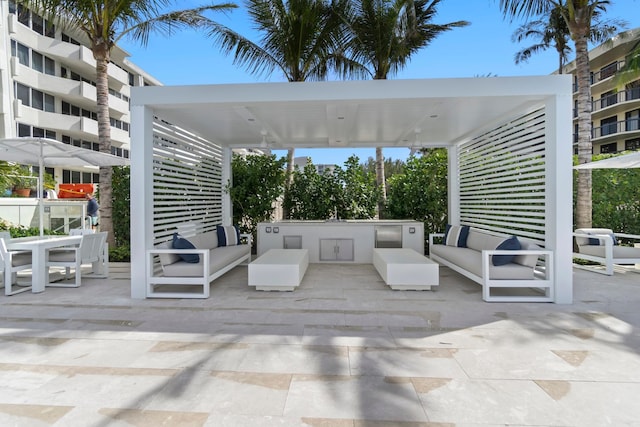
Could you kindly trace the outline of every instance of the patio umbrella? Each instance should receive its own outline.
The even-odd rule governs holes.
[[[574,166],[574,169],[609,169],[614,168],[618,169],[629,168],[640,168],[640,152],[635,152],[628,154],[609,158],[593,162],[586,163]]]
[[[129,164],[129,159],[78,147],[48,138],[26,137],[17,138],[0,139],[0,160],[8,161],[28,165],[37,165],[39,169],[39,175],[37,192],[39,212],[40,235],[43,236],[43,226],[44,206],[42,202],[43,194],[43,187],[44,167],[123,166]]]

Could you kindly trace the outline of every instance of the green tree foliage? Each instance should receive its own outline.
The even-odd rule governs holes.
[[[340,219],[369,219],[374,217],[379,194],[375,182],[375,173],[366,170],[360,165],[358,156],[351,156],[344,164],[344,168],[337,166],[333,172],[327,171],[321,175],[317,173],[314,165],[309,161],[302,171],[296,168],[290,193],[290,197],[285,200],[285,206],[289,211],[292,219],[307,220],[322,220],[336,217]]]
[[[593,226],[599,228],[610,228],[616,232],[632,234],[640,234],[640,169],[594,169],[592,173],[593,177]],[[594,161],[610,157],[610,155],[594,155]],[[574,185],[578,174],[574,172]],[[574,164],[578,163],[574,155]],[[575,202],[575,189],[574,191],[574,204]]]
[[[428,150],[421,156],[412,156],[408,159],[403,173],[392,176],[389,180],[389,189],[387,209],[389,217],[399,219],[411,219],[424,222],[425,226],[425,234],[442,231],[445,227],[447,219],[448,182],[447,177],[447,151],[443,149]]]
[[[130,166],[124,166],[122,167],[114,167],[112,175],[113,203],[113,211],[114,213],[113,220],[115,247],[111,249],[119,255],[123,253],[129,254],[130,234]],[[111,259],[116,260],[113,256]],[[121,258],[117,255],[116,258]],[[123,261],[122,259],[117,259]]]
[[[274,202],[281,196],[284,187],[285,173],[284,168],[285,158],[276,159],[275,155],[268,156],[256,155],[243,156],[234,154],[232,161],[232,184],[227,186],[227,190],[230,195],[233,207],[233,222],[239,225],[243,232],[251,232],[254,236],[254,242],[258,222],[271,220],[274,209]]]
[[[377,203],[379,196],[379,191],[376,184],[376,177],[375,172],[367,171],[359,164],[359,160],[357,156],[350,156],[344,164],[344,169],[337,167],[335,171],[335,175],[339,181],[338,192],[335,198],[337,206],[338,217],[342,219],[370,219],[374,217],[376,213]]]
[[[340,188],[337,177],[332,172],[328,171],[321,175],[317,173],[315,166],[309,161],[302,171],[296,167],[293,174],[293,180],[290,187],[289,193],[289,197],[285,198],[284,205],[284,209],[288,210],[291,219],[305,220],[319,220],[331,218],[335,215],[336,209],[336,199],[340,199]]]

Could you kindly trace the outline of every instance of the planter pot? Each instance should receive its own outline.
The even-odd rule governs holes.
[[[31,189],[29,188],[17,188],[13,191],[19,196],[17,197],[29,197],[30,195]]]

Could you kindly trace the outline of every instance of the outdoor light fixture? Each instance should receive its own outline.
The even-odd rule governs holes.
[[[263,148],[267,148],[268,144],[266,137],[267,136],[267,132],[266,130],[262,130],[261,132],[262,138],[262,142],[261,140],[260,146]]]

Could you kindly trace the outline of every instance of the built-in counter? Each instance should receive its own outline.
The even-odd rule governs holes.
[[[424,255],[424,226],[422,222],[405,220],[350,220],[334,221],[327,221],[285,221],[265,223],[259,223],[257,233],[257,255],[260,256],[270,249],[308,249],[309,263],[330,262],[345,263],[349,262],[360,263],[373,263],[372,248],[377,247],[395,247],[410,248]]]

